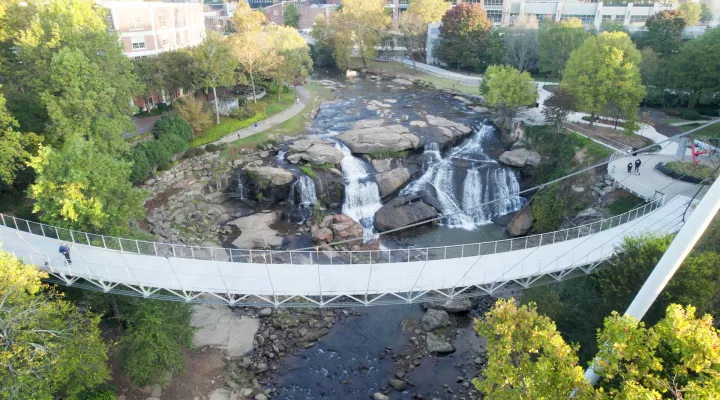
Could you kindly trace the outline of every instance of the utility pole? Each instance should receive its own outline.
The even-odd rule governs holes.
[[[647,311],[662,291],[678,269],[683,261],[700,238],[720,208],[720,179],[717,178],[672,242],[629,306],[624,315],[633,317],[638,321],[642,320]],[[599,379],[591,365],[585,372],[585,376],[594,386]]]

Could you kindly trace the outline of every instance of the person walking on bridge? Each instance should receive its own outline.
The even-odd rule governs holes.
[[[70,248],[65,244],[67,243],[62,243],[58,251],[65,257],[67,265],[71,265],[72,263],[70,255]]]
[[[640,175],[639,169],[642,163],[640,159],[639,158],[635,160],[635,173],[638,175]]]
[[[633,165],[632,161],[631,163],[630,161],[627,166],[627,174],[628,174],[632,173]]]

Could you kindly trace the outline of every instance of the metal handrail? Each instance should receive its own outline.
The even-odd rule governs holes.
[[[433,247],[377,250],[365,250],[353,251],[349,250],[313,251],[232,249],[228,248],[195,246],[121,238],[95,234],[67,229],[22,219],[0,213],[0,223],[7,228],[42,236],[52,239],[127,253],[218,261],[269,264],[324,264],[322,265],[411,262],[470,257],[529,249],[586,236],[621,225],[655,210],[663,204],[663,196],[620,215],[566,229],[517,238],[511,238],[494,241]]]

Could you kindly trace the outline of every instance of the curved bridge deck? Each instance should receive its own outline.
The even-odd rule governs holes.
[[[526,287],[548,280],[560,280],[578,273],[588,273],[600,263],[612,255],[625,236],[653,232],[663,233],[678,231],[690,201],[688,197],[678,196],[664,204],[659,199],[615,217],[560,231],[520,238],[455,246],[371,251],[271,251],[197,247],[116,238],[57,228],[0,214],[0,239],[3,249],[47,271],[61,283],[110,292],[188,301],[221,302],[238,305],[304,306],[363,305],[416,302],[492,293],[502,288],[514,285]],[[57,249],[62,242],[70,243],[72,263],[68,265]]]

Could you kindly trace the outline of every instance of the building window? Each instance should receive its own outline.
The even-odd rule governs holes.
[[[584,25],[592,25],[594,22],[594,15],[582,15],[568,14],[564,14],[566,15],[562,15],[561,20],[566,20],[572,18],[576,18],[580,20],[581,20]]]
[[[162,28],[167,28],[167,19],[165,15],[163,14],[161,14],[158,16],[159,20],[159,27]]]
[[[484,5],[487,6],[502,6],[503,4],[503,0],[484,0]]]
[[[631,24],[638,23],[644,24],[647,21],[648,17],[647,15],[641,15],[637,16],[631,16],[630,18],[630,22]]]
[[[602,16],[602,20],[603,22],[607,21],[611,21],[613,16],[611,15],[604,15]]]
[[[132,44],[132,48],[133,50],[137,50],[146,49],[145,37],[138,37],[136,38],[132,38],[131,40]]]
[[[550,21],[554,21],[555,17],[555,15],[553,14],[534,14],[536,17],[538,21],[548,20]]]
[[[487,15],[489,20],[494,23],[501,23],[502,19],[502,11],[500,10],[487,10]]]
[[[161,41],[162,47],[167,47],[169,43],[168,39],[166,38],[162,38]]]
[[[176,26],[178,27],[180,27],[184,26],[184,20],[183,16],[181,12],[178,12],[176,16]]]
[[[278,14],[278,10],[274,10],[273,13],[276,17]]]
[[[138,16],[132,16],[134,17],[130,17],[129,26],[129,30],[141,30],[144,28],[143,25],[142,18]]]

